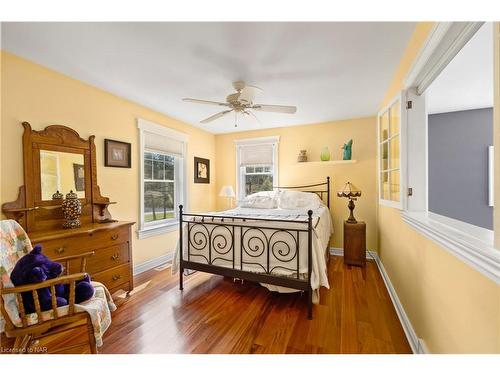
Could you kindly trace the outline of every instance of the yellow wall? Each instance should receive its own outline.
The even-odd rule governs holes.
[[[342,234],[343,222],[348,216],[347,200],[336,197],[335,192],[343,187],[346,181],[350,181],[362,190],[362,196],[356,203],[355,215],[357,219],[367,221],[367,248],[375,250],[377,245],[376,232],[376,118],[363,118],[359,119],[322,123],[304,126],[297,126],[246,132],[233,133],[216,136],[216,158],[217,169],[216,178],[217,192],[225,185],[231,185],[236,189],[235,147],[234,140],[239,139],[280,135],[279,150],[279,182],[281,186],[321,182],[325,181],[326,176],[330,176],[332,181],[331,192],[331,204],[335,233],[332,238],[332,246],[341,248],[343,239]],[[342,145],[351,138],[353,139],[353,159],[357,160],[357,164],[337,165],[296,164],[297,158],[300,150],[306,149],[309,160],[319,161],[321,150],[325,145],[329,148],[331,155],[331,160],[342,158]],[[218,209],[227,208],[227,201],[223,198],[218,198],[217,205]]]
[[[188,198],[191,211],[206,211],[215,209],[215,184],[193,184],[193,155],[212,160],[212,177],[215,176],[215,139],[214,135],[83,83],[3,51],[1,71],[1,103],[2,107],[1,122],[2,141],[1,146],[1,203],[17,199],[17,187],[23,184],[22,149],[22,121],[28,121],[36,131],[52,124],[62,124],[73,128],[83,137],[96,136],[98,182],[103,195],[119,203],[110,207],[113,217],[120,220],[139,221],[139,167],[138,132],[135,119],[140,117],[183,132],[189,136],[187,158],[188,180]],[[177,238],[177,232],[170,233],[140,240],[133,236],[133,257],[136,265],[173,251]],[[132,169],[104,167],[104,138],[115,139],[132,143]]]
[[[235,185],[235,139],[281,135],[279,159],[280,184],[295,184],[307,181],[321,181],[329,174],[333,179],[333,193],[349,179],[363,190],[363,195],[357,203],[356,216],[367,222],[369,249],[378,249],[383,263],[418,336],[422,338],[431,352],[500,352],[500,291],[497,285],[406,225],[401,219],[398,210],[376,205],[376,123],[374,118],[359,119],[310,125],[214,136],[201,130],[90,86],[7,53],[1,53],[1,147],[0,158],[1,164],[0,203],[16,199],[18,186],[23,184],[22,170],[21,121],[29,121],[36,130],[55,123],[67,125],[78,131],[83,138],[96,134],[98,180],[102,193],[118,203],[110,209],[116,219],[138,221],[139,203],[138,156],[138,133],[135,120],[138,116],[189,134],[188,159],[189,202],[193,211],[206,211],[225,208],[226,202],[216,196],[223,185]],[[381,109],[402,87],[404,78],[434,24],[419,22],[388,88]],[[341,156],[340,146],[350,138],[354,139],[353,158],[358,160],[357,164],[341,166],[328,166],[294,165],[299,149],[307,149],[310,160],[318,160],[321,148],[326,145],[336,160]],[[141,240],[133,239],[134,261],[140,263],[172,251],[177,238],[177,232]],[[108,168],[103,167],[103,138],[109,138],[132,142],[132,169]],[[192,184],[193,165],[189,162],[194,155],[212,159],[212,184]],[[332,246],[342,247],[341,222],[348,215],[347,202],[332,195],[332,202],[335,230]],[[495,145],[499,140],[499,88],[497,83]],[[495,219],[497,229],[500,219],[496,211]],[[498,162],[496,177],[500,175]]]
[[[439,246],[419,234],[402,221],[398,210],[379,205],[378,215],[379,237],[379,253],[383,263],[418,337],[422,338],[430,353],[487,353],[500,352],[500,290],[498,285],[465,264]],[[416,28],[386,94],[382,107],[403,88],[403,79],[427,37],[432,27],[431,23],[419,23]]]

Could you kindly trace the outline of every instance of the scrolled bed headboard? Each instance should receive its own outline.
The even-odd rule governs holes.
[[[326,178],[326,182],[315,184],[296,186],[273,186],[273,189],[299,190],[301,191],[314,193],[318,195],[324,201],[324,193],[326,196],[326,202],[329,209],[330,207],[330,178],[328,175]]]

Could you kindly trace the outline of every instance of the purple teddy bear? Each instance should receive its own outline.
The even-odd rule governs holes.
[[[31,252],[19,259],[11,273],[10,277],[14,286],[18,286],[35,283],[39,283],[47,280],[57,278],[62,274],[63,268],[61,264],[50,260],[46,255],[42,254],[42,246],[36,245]],[[75,302],[80,303],[93,297],[94,293],[94,289],[90,282],[90,277],[87,275],[84,279],[76,283],[75,292]],[[59,307],[68,305],[69,295],[69,284],[59,284],[55,286],[57,305]],[[37,291],[42,312],[52,309],[51,296],[50,288],[42,288]],[[31,292],[24,292],[22,295],[26,313],[32,313],[36,311],[33,297]]]

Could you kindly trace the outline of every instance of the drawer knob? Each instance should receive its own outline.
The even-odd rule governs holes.
[[[113,275],[112,278],[113,281],[117,281],[117,280],[121,279],[121,275]]]
[[[119,255],[120,254],[116,253],[111,256],[111,260],[114,260],[112,261],[119,259]]]
[[[65,252],[65,247],[61,247],[57,249],[54,251],[58,254],[61,254]]]
[[[116,240],[118,238],[118,234],[113,234],[111,237],[112,240]]]

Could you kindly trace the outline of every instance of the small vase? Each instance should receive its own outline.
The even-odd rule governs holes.
[[[352,147],[353,141],[352,139],[348,141],[348,142],[344,144],[342,148],[343,150],[343,160],[351,160],[352,154]]]
[[[67,195],[66,193],[66,198],[62,204],[62,210],[65,221],[63,224],[63,228],[69,229],[81,227],[81,223],[79,218],[81,214],[81,203],[78,198],[77,194],[71,190]]]
[[[330,159],[330,153],[328,147],[324,147],[322,150],[320,157],[322,161],[329,161]]]
[[[53,200],[62,200],[64,197],[64,195],[57,190],[56,193],[53,194],[52,197]]]
[[[307,162],[307,159],[306,150],[300,150],[300,152],[297,159],[298,162]]]

